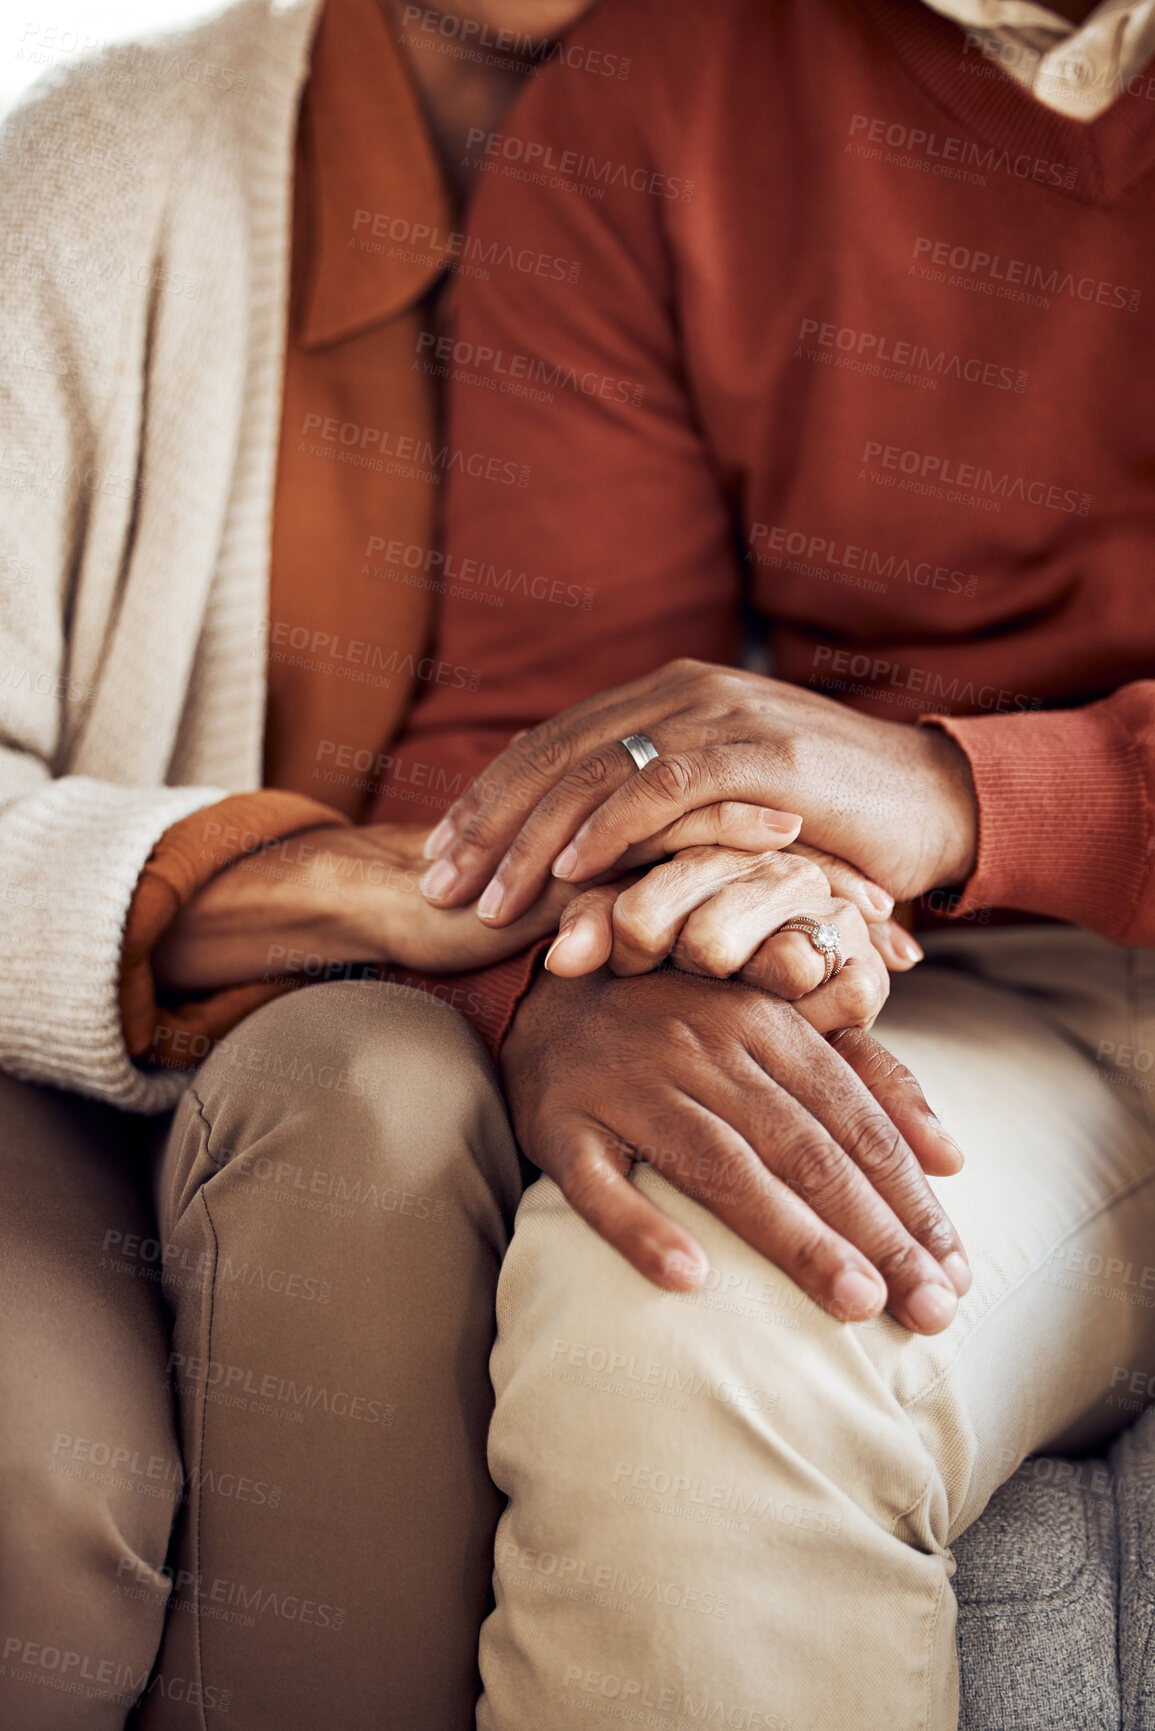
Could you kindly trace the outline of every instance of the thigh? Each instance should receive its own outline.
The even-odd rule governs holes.
[[[0,1076],[0,1375],[0,1720],[10,1731],[121,1726],[128,1705],[146,1682],[161,1634],[168,1583],[161,1573],[182,1478],[166,1372],[167,1330],[159,1283],[159,1247],[136,1173],[143,1124],[96,1103]]]
[[[174,1365],[190,1490],[163,1653],[164,1666],[197,1679],[195,1698],[178,1702],[157,1689],[143,1713],[146,1731],[174,1731],[223,1706],[250,1731],[326,1731],[331,1723],[448,1731],[471,1724],[478,1688],[476,1646],[490,1591],[492,1540],[501,1501],[486,1471],[485,1442],[493,1395],[487,1373],[498,1271],[520,1190],[517,1155],[492,1065],[457,1013],[415,991],[345,983],[311,987],[254,1013],[202,1068],[175,1119],[164,1162],[165,1285],[175,1312]]]
[[[921,1081],[930,1102],[964,1149],[967,1164],[956,1178],[932,1181],[967,1245],[976,1279],[953,1328],[931,1340],[913,1340],[887,1319],[860,1332],[863,1345],[940,1458],[949,1460],[950,1531],[959,1532],[978,1516],[992,1492],[1030,1452],[1093,1448],[1117,1432],[1137,1412],[1132,1384],[1146,1386],[1155,1366],[1155,1118],[1141,1055],[1155,1046],[1154,958],[1074,930],[1039,927],[931,938],[924,966],[899,981],[875,1032]]]
[[[490,1469],[510,1498],[496,1545],[497,1609],[483,1632],[484,1726],[511,1731],[541,1723],[581,1723],[591,1711],[675,1727],[704,1715],[741,1726],[953,1726],[956,1716],[950,1545],[1030,1450],[1121,1419],[1107,1403],[1126,1369],[1146,1366],[1153,1347],[1144,1262],[1155,1228],[1152,1141],[1144,1104],[1106,1069],[1099,1051],[1136,1018],[1133,967],[1127,954],[1076,933],[1061,957],[1026,940],[985,953],[968,939],[898,982],[877,1033],[911,1067],[968,1157],[963,1174],[936,1184],[968,1247],[976,1279],[952,1327],[936,1338],[913,1337],[887,1318],[853,1328],[835,1325],[777,1269],[649,1168],[635,1180],[700,1238],[711,1263],[704,1289],[688,1298],[658,1293],[594,1236],[546,1179],[527,1192],[501,1278]]]

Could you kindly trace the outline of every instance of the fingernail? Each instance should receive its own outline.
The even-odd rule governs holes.
[[[953,1285],[959,1298],[965,1296],[973,1282],[973,1273],[965,1258],[958,1252],[951,1252],[943,1261],[941,1266]]]
[[[578,862],[578,856],[577,849],[571,844],[565,848],[555,861],[552,868],[552,875],[558,878],[565,879],[570,878]]]
[[[701,1259],[679,1251],[668,1253],[662,1264],[663,1279],[676,1283],[684,1289],[691,1289],[700,1286],[708,1270],[707,1264]]]
[[[893,898],[879,886],[871,882],[863,884],[863,892],[870,905],[878,911],[880,915],[887,917],[893,912],[894,904]]]
[[[913,937],[901,927],[897,927],[892,934],[892,941],[894,949],[905,960],[913,964],[921,961],[924,957],[924,953],[921,947]]]
[[[940,1332],[953,1320],[957,1310],[957,1298],[954,1292],[937,1284],[925,1284],[914,1291],[906,1302],[905,1310],[919,1331],[932,1334]]]
[[[940,1141],[955,1154],[960,1165],[965,1164],[965,1156],[963,1150],[956,1140],[945,1128],[938,1117],[932,1111],[929,1115],[929,1123]]]
[[[860,1321],[869,1319],[881,1310],[883,1295],[877,1283],[858,1270],[846,1269],[839,1273],[831,1288],[830,1305],[832,1313],[839,1321]]]
[[[551,959],[562,945],[567,941],[571,931],[567,928],[559,933],[551,945],[544,958],[543,965],[546,970],[550,969]]]
[[[762,825],[775,832],[787,832],[794,833],[801,827],[803,820],[801,815],[776,810],[768,808],[762,808],[760,818]]]
[[[458,871],[448,861],[440,860],[432,866],[422,879],[420,885],[421,892],[427,899],[435,901],[443,899],[450,893],[458,878]]]
[[[426,859],[435,860],[448,849],[455,836],[455,826],[447,819],[442,819],[431,832],[424,843],[423,854]]]
[[[483,919],[492,919],[498,916],[505,898],[505,890],[498,880],[494,879],[490,881],[479,900],[477,910],[479,917]]]

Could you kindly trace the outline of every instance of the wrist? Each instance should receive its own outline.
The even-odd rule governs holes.
[[[313,961],[377,960],[362,935],[363,917],[358,918],[365,893],[356,873],[341,870],[341,860],[349,856],[352,830],[335,827],[289,836],[220,870],[188,901],[151,952],[154,974],[159,985],[181,991],[215,989],[277,973],[298,971]]]
[[[308,936],[316,952],[329,961],[385,962],[397,953],[396,928],[417,889],[419,874],[383,847],[377,828],[372,843],[364,830],[327,830],[302,839],[304,845],[285,880],[283,913],[287,922]]]
[[[926,882],[918,892],[964,883],[974,872],[977,854],[978,834],[978,803],[970,762],[965,752],[952,736],[932,722],[919,727],[918,731],[928,762],[929,781],[938,818],[934,850]]]
[[[562,1016],[595,1014],[592,1001],[614,978],[606,967],[575,979],[555,975],[544,969],[544,951],[527,989],[518,1003],[501,1049],[501,1064],[516,1069],[536,1048],[543,1038],[552,1038]]]

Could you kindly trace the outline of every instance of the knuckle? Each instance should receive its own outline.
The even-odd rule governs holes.
[[[508,872],[516,872],[524,861],[532,857],[535,851],[534,828],[532,817],[524,829],[519,830],[509,843],[505,851],[506,863],[502,872],[503,877]]]
[[[838,993],[839,1012],[845,1014],[849,1022],[861,1027],[866,1027],[876,1018],[884,1003],[886,995],[881,982],[876,975],[864,969],[846,970]]]
[[[565,907],[560,917],[559,926],[566,929],[575,923],[581,916],[590,914],[601,915],[610,903],[612,898],[605,891],[612,890],[612,885],[586,891],[572,898]],[[612,907],[616,924],[616,903]]]
[[[897,1128],[884,1116],[871,1113],[851,1122],[846,1133],[846,1143],[857,1163],[875,1185],[895,1184],[910,1177],[914,1166],[913,1158]]]
[[[666,1053],[669,1064],[680,1070],[710,1060],[710,1045],[704,1032],[695,1023],[675,1014],[659,1014],[653,1024],[653,1050]]]
[[[446,814],[447,819],[459,830],[475,809],[479,798],[478,780],[475,778],[455,801]]]
[[[864,1037],[859,1029],[844,1029],[832,1033],[828,1038],[828,1044],[849,1064],[854,1063],[856,1070],[873,1070],[873,1057],[864,1043]]]
[[[616,907],[612,919],[614,942],[623,946],[630,953],[653,958],[666,953],[667,945],[665,936],[660,929],[635,912],[620,918]]]
[[[723,933],[710,929],[702,931],[695,928],[684,930],[675,943],[672,954],[675,965],[685,967],[689,970],[704,973],[716,978],[726,978],[736,971],[738,960],[727,944]]]
[[[825,899],[829,897],[828,881],[820,866],[811,860],[800,856],[792,856],[793,862],[791,869],[791,874],[797,884],[804,886],[810,891],[821,896]]]
[[[496,800],[487,800],[476,806],[458,833],[458,847],[466,849],[487,849],[498,834],[500,808]]]
[[[956,1236],[950,1222],[940,1209],[931,1202],[913,1212],[907,1222],[908,1229],[921,1245],[936,1258],[940,1259],[956,1247]]]
[[[666,677],[679,682],[695,680],[711,672],[709,665],[693,657],[677,657],[663,668],[661,677]]]
[[[757,1180],[747,1161],[738,1150],[707,1137],[687,1143],[685,1121],[671,1122],[664,1132],[662,1147],[646,1155],[651,1164],[658,1170],[682,1193],[717,1208],[738,1208],[746,1203]]]
[[[654,1046],[656,1050],[667,1051],[677,1058],[698,1059],[704,1054],[705,1046],[701,1033],[692,1022],[672,1014],[661,1014],[654,1021]]]
[[[796,882],[794,863],[779,851],[769,851],[762,853],[749,853],[738,869],[741,875],[765,891],[774,892],[784,887],[789,887]]]
[[[773,776],[791,784],[796,781],[804,767],[803,740],[795,732],[784,732],[765,744],[763,752],[769,770]]]
[[[491,765],[477,776],[471,787],[473,820],[504,809],[514,797],[511,791],[511,779],[497,770],[497,765]]]
[[[790,1264],[788,1270],[797,1283],[812,1292],[824,1283],[829,1250],[829,1241],[817,1223],[813,1230],[804,1230],[791,1247],[789,1257],[782,1259]]]
[[[895,1090],[899,1090],[917,1106],[930,1110],[923,1088],[915,1075],[903,1064],[893,1057],[883,1048],[879,1048],[888,1063],[879,1062],[880,1077]]]
[[[860,909],[851,902],[841,897],[835,899],[835,904],[831,917],[837,922],[846,948],[866,953],[870,952],[873,948],[869,927]]]
[[[803,1131],[778,1140],[776,1150],[781,1176],[799,1196],[815,1207],[833,1201],[846,1190],[849,1173],[848,1162],[834,1146],[815,1141]]]
[[[763,1075],[775,1075],[778,1056],[794,1055],[799,1049],[799,1036],[811,1033],[792,1004],[786,1001],[771,988],[751,989],[742,999],[735,993],[732,1002],[736,1040]]]
[[[715,686],[734,702],[735,706],[748,707],[750,698],[750,685],[749,676],[741,670],[724,667],[714,668]]]
[[[719,1207],[727,1207],[749,1218],[760,1199],[763,1187],[763,1176],[747,1158],[743,1158],[735,1152],[722,1148],[712,1150],[708,1157],[706,1169],[702,1176],[699,1199],[709,1200]]]
[[[611,752],[608,748],[587,756],[570,772],[567,779],[571,787],[583,793],[600,792],[605,789],[611,778],[611,767],[617,754],[611,757]]]
[[[880,1042],[860,1028],[847,1028],[830,1037],[830,1044],[853,1068],[868,1089],[876,1094],[885,1089],[900,1088],[918,1102],[925,1102],[922,1088],[910,1070],[904,1065]]]
[[[904,1234],[873,1256],[872,1260],[889,1287],[907,1287],[922,1283],[925,1272],[924,1258],[925,1253],[920,1245]]]
[[[721,694],[740,688],[742,681],[732,668],[712,662],[706,662],[694,657],[686,657],[681,660],[687,676],[694,681],[708,694]]]
[[[751,821],[759,822],[758,812],[748,802],[732,799],[725,799],[716,803],[708,809],[714,828],[719,831],[737,826]]]
[[[656,874],[651,874],[638,884],[620,894],[613,905],[612,920],[615,938],[648,950],[665,946],[665,933],[663,927],[661,886],[651,881]]]
[[[572,758],[572,748],[569,734],[554,731],[544,732],[539,736],[535,730],[523,743],[526,750],[528,767],[542,780],[549,782],[568,769]]]
[[[805,996],[818,985],[821,975],[821,966],[811,952],[803,947],[807,940],[803,938],[796,944],[791,941],[796,934],[784,934],[782,941],[772,939],[767,941],[756,954],[750,977],[783,998],[792,1000]]]
[[[757,977],[757,983],[792,1005],[809,996],[818,984],[817,973],[812,977],[807,977],[807,964],[803,961],[785,960],[773,960]]]
[[[585,1218],[602,1214],[614,1174],[606,1158],[591,1152],[583,1152],[567,1161],[556,1175],[561,1190],[574,1210]]]
[[[667,801],[683,804],[693,792],[697,779],[695,772],[686,759],[677,755],[656,758],[638,773],[643,778],[647,788]]]

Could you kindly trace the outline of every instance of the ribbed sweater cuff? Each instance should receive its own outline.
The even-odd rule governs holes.
[[[124,932],[119,998],[126,1045],[134,1060],[173,1069],[190,1069],[203,1060],[215,1042],[255,1009],[294,988],[291,984],[255,981],[159,1006],[152,958],[155,947],[186,904],[216,875],[267,844],[322,827],[348,826],[344,815],[306,796],[274,789],[233,795],[182,818],[159,839],[139,878]]]
[[[1015,716],[954,717],[922,716],[919,722],[939,726],[957,741],[969,759],[978,802],[979,830],[976,866],[953,913],[960,916],[981,907],[1011,908],[1061,919],[1116,938],[1131,922],[1145,880],[1147,830],[1143,764],[1131,736],[1103,704],[1082,709]]]

